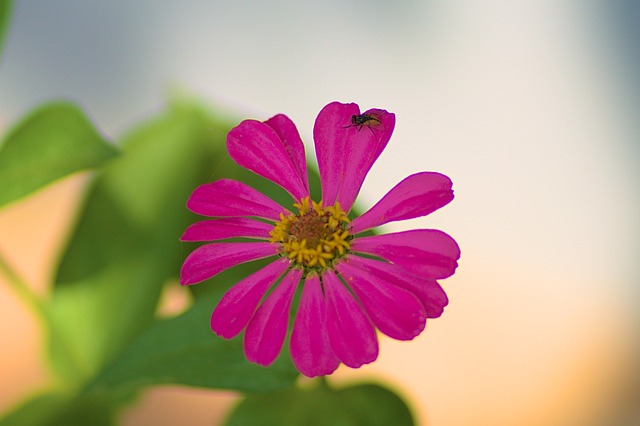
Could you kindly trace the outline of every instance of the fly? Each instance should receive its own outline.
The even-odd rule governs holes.
[[[380,124],[380,120],[376,117],[372,115],[367,114],[363,114],[359,115],[351,115],[351,124],[344,127],[347,128],[352,127],[356,127],[359,132],[363,126],[368,126],[372,131],[374,130],[370,127],[374,125]]]

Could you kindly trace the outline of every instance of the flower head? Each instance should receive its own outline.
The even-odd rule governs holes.
[[[376,329],[397,340],[412,340],[424,329],[427,318],[439,317],[449,300],[437,281],[454,274],[460,254],[457,244],[449,235],[437,230],[423,229],[372,236],[360,236],[363,232],[389,222],[425,216],[453,200],[452,182],[445,175],[431,172],[416,173],[401,181],[367,212],[350,221],[348,215],[368,172],[389,141],[395,125],[395,114],[376,108],[361,114],[358,105],[333,102],[323,108],[316,120],[313,132],[322,188],[322,200],[314,201],[310,196],[304,147],[295,125],[286,115],[277,115],[264,122],[245,120],[228,133],[227,146],[230,156],[241,166],[280,185],[293,197],[292,209],[287,209],[246,184],[234,180],[224,179],[199,186],[188,199],[187,207],[195,213],[215,218],[194,223],[183,234],[182,241],[215,241],[197,248],[185,259],[179,279],[183,285],[198,283],[238,264],[269,257],[274,261],[234,285],[223,297],[211,316],[211,329],[223,338],[231,339],[244,331],[244,349],[248,360],[265,366],[271,364],[279,354],[286,338],[292,301],[298,287],[302,287],[290,340],[290,350],[294,365],[308,377],[331,374],[341,363],[353,368],[375,361],[379,352]],[[223,240],[242,237],[256,241],[230,242]]]

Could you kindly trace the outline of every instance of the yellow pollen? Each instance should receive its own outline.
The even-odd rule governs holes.
[[[347,228],[349,221],[347,213],[342,210],[338,202],[334,206],[323,207],[322,202],[316,203],[307,196],[294,205],[300,213],[286,216],[281,212],[280,221],[276,223],[271,233],[270,243],[280,244],[282,248],[282,254],[301,266],[309,268],[325,268],[331,265],[334,260],[345,255],[350,247],[350,236]]]

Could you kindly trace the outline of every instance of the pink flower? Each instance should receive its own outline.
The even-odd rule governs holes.
[[[312,202],[310,196],[304,147],[294,123],[284,115],[277,115],[264,122],[245,120],[228,133],[227,142],[228,153],[239,165],[278,184],[292,195],[295,209],[288,210],[261,193],[239,181],[224,179],[199,186],[188,199],[187,207],[195,213],[216,218],[193,223],[182,236],[182,241],[216,241],[197,248],[185,259],[180,278],[182,285],[196,284],[238,264],[272,256],[272,263],[237,283],[226,293],[212,314],[211,329],[222,338],[231,339],[244,331],[244,349],[248,360],[264,366],[270,365],[280,353],[286,337],[293,296],[301,284],[302,290],[290,340],[290,353],[296,367],[308,377],[331,374],[341,362],[353,369],[374,361],[378,354],[377,329],[396,340],[411,340],[423,331],[427,318],[440,317],[449,300],[437,281],[454,274],[460,254],[457,244],[449,235],[437,230],[423,229],[372,236],[359,237],[362,232],[386,223],[425,216],[453,200],[452,182],[444,175],[431,172],[416,173],[401,181],[367,212],[351,221],[347,216],[368,172],[389,141],[395,125],[395,114],[374,108],[361,114],[358,105],[333,102],[322,109],[316,120],[313,133],[322,187],[322,202]],[[244,237],[256,242],[225,242],[220,240]]]

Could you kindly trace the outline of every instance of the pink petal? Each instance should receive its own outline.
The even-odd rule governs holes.
[[[322,189],[322,200],[325,205],[333,205],[337,199],[344,177],[344,163],[346,159],[346,148],[348,144],[348,133],[344,127],[350,124],[351,116],[359,114],[359,107],[356,103],[346,104],[332,102],[322,109],[316,119],[313,131],[316,155],[320,174]]]
[[[275,227],[270,224],[252,219],[231,217],[197,222],[189,226],[182,236],[180,241],[212,241],[224,239],[240,237],[266,239],[270,238],[269,232]]]
[[[431,278],[446,278],[454,273],[460,256],[460,250],[455,240],[442,231],[422,229],[353,239],[351,243],[351,249],[356,252],[371,254],[387,260],[401,266],[416,275]]]
[[[223,216],[244,217],[253,216],[278,221],[281,212],[288,213],[288,211],[268,197],[249,186],[241,182],[229,179],[222,179],[211,183],[201,185],[194,190],[187,203],[187,207],[195,213],[206,216]]]
[[[245,355],[249,361],[265,366],[269,365],[276,359],[282,348],[287,332],[290,308],[294,293],[302,275],[302,269],[292,269],[278,285],[259,308],[251,319],[247,327],[244,338]]]
[[[353,266],[346,260],[335,265],[342,279],[348,284],[360,301],[375,325],[381,332],[397,340],[411,340],[422,332],[426,324],[426,312],[420,301],[411,293],[383,278]]]
[[[357,302],[331,269],[326,269],[322,276],[327,305],[327,328],[332,348],[337,357],[346,365],[353,368],[357,368],[364,364],[370,363],[376,359],[378,354],[378,342],[374,327]]]
[[[282,140],[277,132],[270,125],[254,120],[245,120],[229,132],[227,136],[227,148],[230,156],[241,166],[255,173],[272,181],[285,189],[297,200],[309,196],[309,190],[305,179],[300,175],[303,171],[299,163],[299,156],[295,149],[291,149],[297,142],[288,125],[277,127],[283,124],[281,119],[276,119],[271,124],[276,126],[287,138],[286,142]]]
[[[236,284],[227,291],[214,310],[211,317],[211,328],[218,335],[226,339],[230,339],[236,336],[244,329],[254,313],[257,306],[267,291],[289,266],[290,262],[285,259],[279,259],[242,280]]]
[[[184,261],[180,274],[180,284],[185,285],[194,284],[210,278],[223,271],[236,265],[250,261],[275,255],[278,253],[278,246],[268,242],[222,242],[203,245],[194,250]]]
[[[331,374],[339,366],[339,361],[332,349],[329,339],[326,320],[326,306],[319,279],[316,274],[310,274],[306,279],[293,328],[290,345],[290,350],[293,362],[298,370],[307,377],[313,377]]]
[[[357,104],[344,104],[337,102],[333,102],[324,107],[317,117],[314,128],[314,138],[323,191],[323,201],[325,205],[332,205],[338,200],[343,210],[349,211],[354,202],[368,172],[389,141],[395,125],[395,115],[384,110],[376,109],[365,111],[362,115],[371,115],[378,120],[361,126],[352,124],[352,117],[361,115]]]
[[[352,221],[350,231],[356,234],[368,229],[390,222],[409,219],[427,215],[449,203],[453,198],[452,183],[450,179],[442,174],[430,172],[423,172],[409,176],[399,183],[392,189],[375,205],[368,211]]]
[[[442,314],[444,309],[448,304],[448,299],[445,292],[435,279],[425,278],[414,275],[402,268],[396,265],[372,259],[363,258],[358,256],[348,256],[347,258],[349,265],[368,272],[377,276],[381,279],[393,284],[406,290],[417,296],[424,307],[428,318],[437,318]]]
[[[301,139],[298,131],[294,123],[284,114],[278,114],[264,122],[268,125],[275,131],[281,140],[286,152],[289,156],[298,176],[303,183],[308,194],[309,191],[307,166],[304,145]]]

